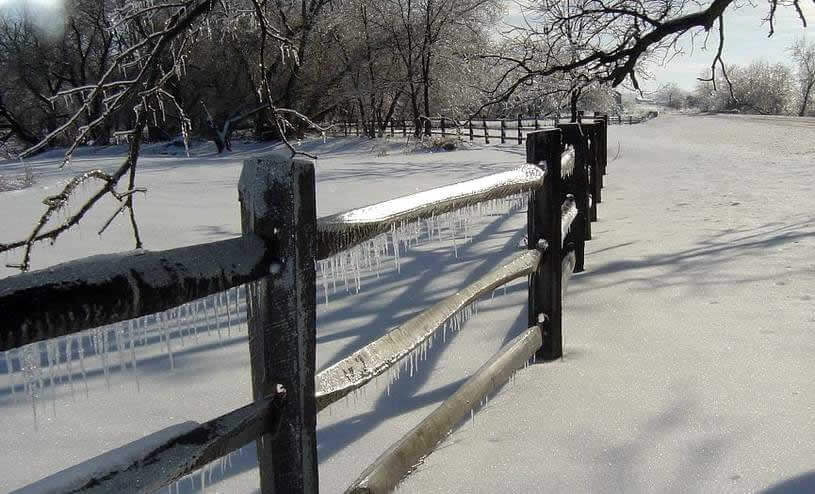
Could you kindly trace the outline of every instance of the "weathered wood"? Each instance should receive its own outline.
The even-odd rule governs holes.
[[[444,137],[446,134],[445,123],[445,119],[443,116],[440,121],[441,135]]]
[[[489,144],[489,135],[486,119],[482,119],[483,128],[484,132],[485,142],[487,144]]]
[[[530,328],[512,340],[490,359],[451,396],[407,434],[384,452],[374,463],[364,470],[357,480],[346,490],[346,494],[384,494],[392,491],[402,479],[414,469],[450,432],[459,423],[490,393],[507,381],[515,371],[523,366],[541,345],[540,329],[536,326]]]
[[[324,259],[390,230],[393,225],[403,221],[414,221],[419,218],[435,216],[493,199],[497,199],[531,190],[543,184],[544,172],[534,166],[524,165],[517,169],[409,195],[372,205],[320,218],[318,222],[318,259]]]
[[[110,451],[17,490],[12,494],[56,494],[151,493],[254,441],[263,433],[275,434],[280,425],[284,400],[284,394],[276,394],[204,423],[188,422],[170,427],[134,442]]]
[[[0,279],[0,312],[2,319],[0,326],[0,351],[154,313],[258,279],[266,274],[277,261],[259,236],[250,234],[238,238],[162,251],[135,250],[123,253],[93,256],[44,269]]]
[[[526,162],[540,166],[545,163],[547,172],[544,186],[531,194],[528,210],[528,245],[530,249],[546,249],[546,253],[537,270],[531,274],[529,282],[528,309],[529,326],[537,326],[541,330],[543,344],[537,356],[545,361],[562,357],[562,333],[561,254],[562,250],[561,215],[561,154],[563,150],[562,131],[558,129],[531,132],[527,137],[526,146]]]
[[[276,438],[267,433],[258,440],[257,452],[260,468],[261,491],[265,494],[276,493],[316,493],[318,489],[316,440],[316,412],[314,394],[316,331],[316,281],[314,260],[316,256],[316,212],[314,167],[311,161],[290,158],[289,153],[282,152],[264,157],[245,160],[239,183],[242,226],[244,233],[255,232],[266,240],[269,248],[283,261],[277,276],[269,276],[248,285],[248,322],[250,358],[254,399],[258,402],[282,385],[286,389],[287,397],[283,415],[284,425]]]
[[[435,331],[459,310],[486,294],[512,280],[527,275],[537,268],[542,255],[535,249],[519,255],[488,273],[476,281],[441,301],[397,327],[389,331],[385,335],[345,358],[318,374],[316,388],[317,409],[321,410],[355,390],[360,388],[377,376],[382,374],[433,335]]]
[[[502,118],[500,121],[500,139],[502,144],[506,142],[506,127],[505,120]]]

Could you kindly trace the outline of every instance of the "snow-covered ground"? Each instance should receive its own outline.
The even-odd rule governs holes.
[[[815,373],[809,364],[815,345],[815,313],[811,299],[815,280],[814,235],[815,121],[727,116],[662,116],[645,124],[610,128],[610,163],[593,239],[587,246],[586,271],[570,281],[564,325],[566,356],[562,361],[530,366],[437,449],[400,488],[405,492],[756,491],[790,481],[804,491],[815,489],[810,473],[815,455],[815,397],[808,392]],[[206,329],[173,338],[174,370],[159,341],[137,348],[138,366],[123,373],[114,367],[107,379],[96,357],[87,358],[87,393],[81,379],[40,392],[35,431],[31,400],[10,392],[5,375],[0,380],[0,491],[9,491],[165,427],[190,420],[204,421],[250,402],[246,331],[235,322],[229,330],[222,310],[220,331]],[[526,281],[517,281],[480,304],[478,316],[443,342],[440,335],[412,378],[406,372],[388,391],[384,381],[319,415],[320,492],[341,492],[368,464],[432,410],[507,341],[526,327]],[[413,247],[401,257],[401,274],[390,265],[362,279],[362,292],[347,294],[342,283],[318,310],[318,369],[322,369],[480,275],[516,251],[525,228],[525,213],[475,218],[471,241],[454,249],[450,238]],[[441,153],[403,153],[395,142],[384,157],[368,140],[348,138],[304,145],[322,156],[317,163],[318,211],[322,215],[513,167],[525,159],[522,145],[476,145],[470,150]],[[140,162],[149,200],[136,203],[148,249],[161,249],[238,235],[240,228],[236,189],[241,159],[264,152],[260,145],[243,145],[230,155],[215,156],[208,147],[197,148],[192,158],[162,156],[156,147]],[[39,201],[75,171],[94,166],[113,167],[117,150],[76,158],[71,171],[54,172],[55,154],[31,164],[40,179],[35,189],[0,194],[1,243],[25,235],[40,208]],[[98,240],[95,229],[105,218],[100,214],[69,239],[35,249],[35,268],[95,253],[131,248],[125,219]],[[258,485],[251,446],[210,470],[178,484],[180,493],[200,490],[202,477],[213,492],[248,492]],[[18,165],[0,164],[3,173]]]

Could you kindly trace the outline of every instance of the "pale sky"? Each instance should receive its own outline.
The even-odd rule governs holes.
[[[769,31],[768,26],[762,19],[767,17],[769,2],[753,2],[753,6],[742,0],[737,2],[739,8],[729,7],[725,16],[725,42],[723,56],[725,63],[745,65],[756,59],[762,58],[771,62],[780,62],[791,63],[787,49],[797,37],[806,34],[809,39],[815,41],[815,3],[811,0],[801,0],[800,4],[808,21],[808,27],[804,28],[794,9],[790,7],[778,7],[775,18],[775,33],[771,38],[767,37]],[[707,50],[702,49],[703,36],[698,36],[692,52],[689,40],[683,45],[684,55],[678,55],[664,66],[654,64],[649,67],[654,77],[653,81],[639,81],[644,89],[654,89],[660,85],[669,82],[674,82],[686,90],[693,90],[696,84],[696,79],[702,71],[708,70],[716,52],[718,41],[718,30],[714,29],[710,34]],[[510,7],[507,21],[517,20],[517,7]]]

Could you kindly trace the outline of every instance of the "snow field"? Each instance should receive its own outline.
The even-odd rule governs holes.
[[[127,354],[131,327],[98,332],[84,340],[89,349],[95,343],[112,350],[87,359],[87,380],[80,379],[75,368],[70,381],[64,345],[50,345],[62,358],[56,387],[49,386],[52,367],[29,365],[27,379],[37,397],[38,417],[35,430],[31,403],[22,392],[23,371],[16,365],[14,397],[7,385],[1,419],[3,444],[19,454],[0,459],[0,470],[14,472],[2,480],[11,490],[162,428],[189,420],[204,421],[249,402],[250,388],[245,326],[228,328],[221,308],[222,325],[205,324],[210,334],[203,336],[204,318],[199,319],[198,341],[185,323],[188,311],[182,307],[179,320],[171,309],[168,320],[134,326],[136,366]],[[319,264],[318,287],[337,284],[340,292],[318,308],[318,368],[323,368],[375,338],[394,325],[484,273],[516,250],[525,219],[519,214],[505,216],[506,206],[493,202],[466,216],[457,212],[424,223],[424,236],[433,231],[433,241],[429,241],[407,224],[396,233],[405,240],[400,258],[365,259],[359,254],[348,254],[348,259],[367,270],[331,270],[332,260]],[[390,385],[391,411],[379,411],[390,387],[383,379],[348,399],[348,409],[338,403],[320,416],[321,487],[326,492],[340,490],[390,443],[424,417],[423,408],[410,409],[413,394],[427,386],[431,395],[421,397],[424,408],[433,407],[455,390],[454,384],[479,367],[498,347],[490,341],[477,359],[479,339],[466,347],[464,363],[448,362],[452,375],[439,376],[428,385],[429,372],[467,331],[457,333],[441,328],[434,341],[403,362],[399,380]],[[523,161],[523,150],[508,146],[442,154],[414,154],[373,159],[365,148],[366,140],[344,139],[320,145],[328,159],[317,161],[319,215],[515,167]],[[148,248],[160,249],[222,238],[239,230],[236,185],[241,158],[260,150],[248,149],[228,157],[165,158],[148,155],[142,163],[149,201],[137,203]],[[226,476],[213,489],[226,492],[252,490],[257,484],[253,450],[250,446],[206,473],[208,486]],[[70,171],[41,176],[40,187],[0,199],[33,219],[44,187],[54,188]],[[53,249],[38,249],[34,259],[37,267],[65,260],[70,253],[85,249],[70,238]],[[127,248],[127,238],[106,237],[88,239],[88,252]],[[201,490],[201,473],[172,487],[182,493]],[[113,166],[114,159],[77,159],[72,166]],[[470,309],[453,319],[459,328],[474,310]],[[499,296],[480,313],[502,309]],[[140,346],[138,339],[145,326],[151,335]],[[209,201],[235,212],[209,210]],[[503,321],[499,335],[512,331],[511,325]],[[72,344],[74,358],[79,359],[77,343]],[[120,353],[115,339],[125,339]],[[195,183],[206,183],[206,195]],[[370,261],[378,267],[378,272],[367,268]],[[344,272],[348,285],[338,279]],[[28,227],[21,220],[18,232]],[[355,178],[370,174],[366,182]],[[209,320],[215,306],[209,303]],[[406,284],[420,279],[416,287]]]

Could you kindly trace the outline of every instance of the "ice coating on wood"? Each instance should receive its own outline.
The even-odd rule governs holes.
[[[218,458],[254,440],[262,431],[275,430],[280,420],[281,395],[277,395],[244,407],[202,424],[190,421],[169,427],[57,473],[13,492],[13,494],[49,494],[130,492],[137,493],[151,493]]]
[[[472,416],[472,409],[492,391],[507,381],[516,370],[524,366],[542,343],[540,330],[536,327],[532,327],[513,339],[489,360],[450,397],[401,439],[395,443],[361,474],[359,478],[346,490],[346,494],[374,494],[391,492],[401,480],[448,435],[450,431],[468,415]]]
[[[574,251],[570,250],[564,257],[562,261],[561,289],[562,295],[562,299],[565,300],[565,294],[566,296],[568,282],[573,274],[574,268],[576,264],[576,256]]]
[[[514,256],[511,260],[492,270],[484,276],[467,287],[437,303],[427,310],[415,316],[378,339],[316,375],[316,391],[317,409],[321,410],[346,395],[359,388],[394,365],[425,341],[452,316],[479,297],[512,280],[528,274],[536,269],[542,254],[536,250],[530,250]]]
[[[512,195],[497,199],[490,199],[480,203],[445,213],[411,221],[404,221],[391,225],[390,231],[364,241],[331,257],[316,262],[318,275],[317,283],[318,295],[327,304],[329,300],[329,295],[336,292],[338,284],[348,293],[358,293],[361,288],[361,280],[364,274],[374,272],[378,278],[381,271],[387,268],[391,261],[397,272],[401,272],[401,257],[413,247],[434,241],[448,242],[457,258],[458,246],[472,241],[473,222],[480,217],[510,214],[527,206],[529,199],[529,191]]]
[[[578,214],[578,209],[574,198],[570,193],[564,202],[563,201],[561,212],[562,219],[561,228],[561,247],[567,235],[574,220]]]
[[[575,152],[573,146],[568,146],[561,156],[561,177],[564,178],[572,175],[574,170],[575,158]]]
[[[58,417],[57,401],[77,400],[77,390],[85,390],[79,395],[89,399],[88,379],[97,372],[103,376],[108,391],[113,388],[117,379],[130,382],[136,391],[141,390],[139,360],[165,355],[168,369],[172,370],[177,364],[172,352],[178,352],[178,345],[211,345],[214,341],[221,342],[215,335],[199,337],[197,328],[212,328],[213,324],[221,328],[226,324],[228,337],[233,338],[232,325],[245,329],[243,317],[235,317],[234,313],[245,307],[245,297],[239,301],[242,287],[236,287],[225,292],[209,296],[163,312],[120,323],[94,328],[43,342],[38,342],[0,353],[0,361],[4,364],[8,385],[4,388],[0,380],[0,395],[5,394],[16,404],[20,399],[30,401],[33,428],[37,428],[42,417],[48,420]],[[215,310],[223,296],[230,300],[232,317],[226,321],[212,318],[213,311],[222,314],[222,308]],[[246,333],[241,331],[233,335],[245,339]],[[185,343],[185,336],[190,339]]]
[[[443,214],[494,199],[502,198],[541,187],[545,178],[545,170],[537,166],[525,164],[513,170],[416,193],[376,204],[324,217],[318,219],[318,258],[323,259],[391,230],[393,226]]]
[[[57,265],[46,269],[0,279],[0,313],[4,314],[3,324],[0,328],[0,352],[30,343],[134,318],[168,309],[201,297],[219,292],[266,275],[276,261],[267,251],[265,242],[258,235],[250,234],[232,239],[157,252],[141,250],[115,254],[94,256]]]

